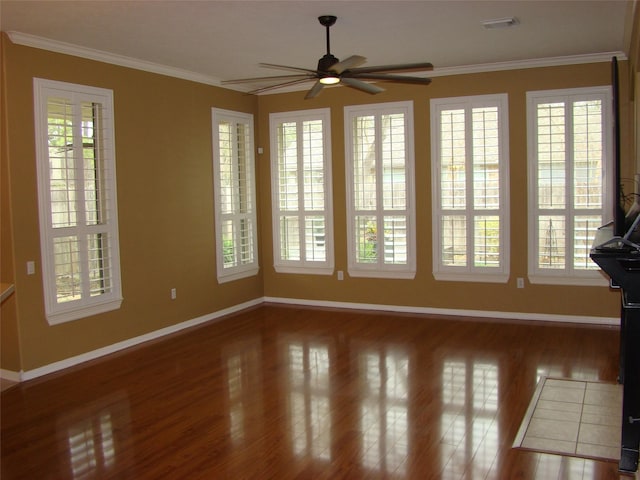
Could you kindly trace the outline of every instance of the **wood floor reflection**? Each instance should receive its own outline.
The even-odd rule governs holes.
[[[211,324],[122,352],[84,366],[22,384],[2,392],[1,467],[2,479],[275,479],[619,479],[617,464],[515,450],[510,448],[540,376],[609,381],[617,379],[618,329],[462,319],[263,305]]]

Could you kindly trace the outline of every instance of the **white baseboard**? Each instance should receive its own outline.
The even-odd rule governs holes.
[[[0,378],[14,382],[18,382],[21,381],[21,372],[17,372],[9,370],[4,369],[0,369]]]
[[[561,323],[570,323],[596,325],[620,326],[620,318],[610,317],[582,316],[536,313],[487,311],[479,310],[446,309],[427,307],[407,306],[387,305],[363,303],[340,302],[286,298],[282,297],[264,297],[264,302],[321,307],[380,311],[402,313],[411,313],[437,315],[502,319],[509,320],[542,321]]]
[[[95,359],[99,358],[136,345],[171,334],[185,329],[218,319],[229,314],[237,312],[247,308],[261,304],[264,300],[259,298],[186,321],[132,338],[85,353],[59,361],[34,369],[22,372],[19,377],[23,381],[32,379],[58,371]]]
[[[0,377],[12,381],[25,381],[62,370],[152,340],[198,325],[218,319],[225,316],[266,302],[270,303],[333,308],[366,310],[390,312],[486,318],[490,318],[511,320],[544,321],[559,323],[570,323],[596,325],[616,326],[620,325],[620,319],[612,317],[578,316],[535,313],[485,311],[479,310],[445,309],[426,307],[403,306],[299,299],[280,297],[262,297],[174,325],[88,352],[27,371],[15,372],[8,370],[0,369]]]

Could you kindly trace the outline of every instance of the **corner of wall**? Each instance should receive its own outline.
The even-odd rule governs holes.
[[[8,133],[7,77],[5,52],[9,39],[3,31],[0,35],[0,92],[0,249],[0,280],[5,291],[5,285],[13,285],[15,277],[13,246],[13,229],[11,209],[11,201],[9,153],[10,151]],[[7,298],[3,298],[0,308],[0,371],[20,372],[21,368],[21,362],[17,308],[15,300],[15,293],[10,293]]]

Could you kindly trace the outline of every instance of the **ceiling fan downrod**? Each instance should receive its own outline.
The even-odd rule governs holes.
[[[326,28],[326,47],[327,53],[319,60],[317,70],[324,72],[328,72],[329,68],[335,64],[339,62],[339,59],[332,55],[330,51],[330,27],[334,25],[338,17],[331,15],[324,15],[319,17],[318,18],[320,24]]]

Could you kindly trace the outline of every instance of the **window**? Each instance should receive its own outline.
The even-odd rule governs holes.
[[[402,278],[414,278],[416,270],[415,237],[413,114],[413,102],[401,102],[353,107],[345,107],[345,131],[346,149],[345,156],[347,184],[348,226],[348,266],[350,275],[359,277]]]
[[[507,94],[438,99],[431,101],[432,147],[432,192],[434,209],[433,220],[433,259],[434,277],[439,280],[507,282],[509,274],[509,230],[508,165],[509,161],[508,144],[508,105]]]
[[[613,210],[607,203],[611,197],[613,164],[611,157],[611,95],[609,87],[527,92],[529,166],[529,278],[532,283],[599,285],[606,283],[596,264],[591,261],[589,254],[597,228],[607,221],[604,214]]]
[[[41,246],[46,317],[50,325],[85,317],[119,308],[122,301],[120,277],[114,148],[113,91],[35,78],[34,85],[35,124]]]
[[[259,270],[257,248],[257,226],[255,204],[255,198],[253,126],[253,115],[214,108],[212,112],[214,192],[214,202],[216,218],[216,253],[218,282],[222,283],[256,275]]]
[[[273,225],[274,247],[274,266],[277,272],[320,274],[332,275],[334,266],[333,245],[331,176],[330,113],[329,108],[296,112],[270,114]]]

